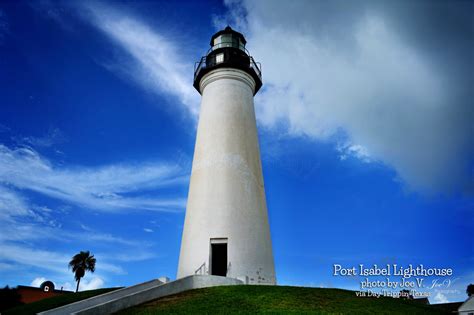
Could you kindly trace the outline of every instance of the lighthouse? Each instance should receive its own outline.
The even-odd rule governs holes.
[[[183,231],[177,277],[181,278],[186,276],[200,274],[237,278],[248,284],[276,284],[273,255],[257,131],[253,97],[262,86],[261,66],[254,61],[245,47],[246,41],[243,35],[228,27],[212,35],[209,52],[196,63],[194,74],[194,86],[201,95],[201,106]]]

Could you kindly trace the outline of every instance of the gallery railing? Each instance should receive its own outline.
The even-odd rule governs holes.
[[[208,67],[212,67],[219,64],[220,63],[226,62],[228,60],[216,61],[207,61],[207,56],[203,56],[200,60],[200,61],[196,62],[194,68],[194,79],[195,81],[198,76],[200,71],[207,68]],[[253,59],[253,57],[249,56],[250,64],[249,68],[253,69],[261,81],[262,79],[261,64]]]

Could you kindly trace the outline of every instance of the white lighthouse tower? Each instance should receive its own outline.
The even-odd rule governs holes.
[[[190,184],[178,269],[177,278],[198,274],[205,274],[237,278],[249,284],[276,284],[273,256],[257,132],[253,98],[262,85],[260,68],[245,48],[246,41],[243,35],[227,27],[212,36],[209,51],[195,67],[194,86],[202,95],[201,107]]]

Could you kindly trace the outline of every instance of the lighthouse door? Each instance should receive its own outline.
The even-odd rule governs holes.
[[[227,239],[219,239],[211,239],[210,263],[211,275],[224,276],[228,275],[227,274]]]

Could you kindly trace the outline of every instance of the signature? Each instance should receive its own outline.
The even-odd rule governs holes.
[[[452,286],[459,278],[451,279],[445,279],[441,280],[438,278],[431,281],[433,282],[429,288],[431,289],[436,288],[448,288]]]

